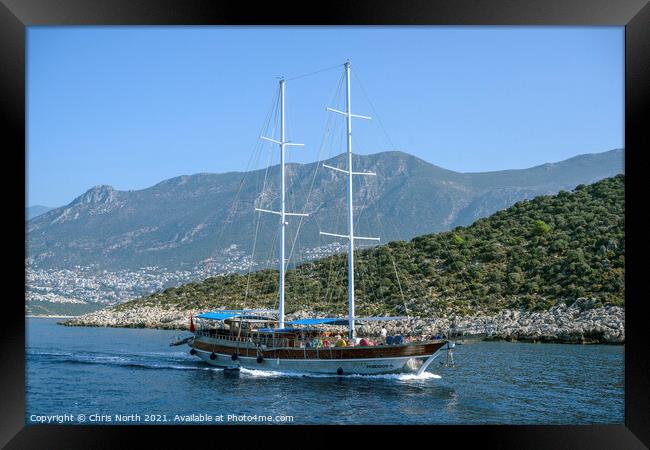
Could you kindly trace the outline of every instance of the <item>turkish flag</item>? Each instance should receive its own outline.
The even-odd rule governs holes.
[[[195,332],[195,327],[193,321],[192,314],[190,314],[190,322],[189,331],[191,332]]]

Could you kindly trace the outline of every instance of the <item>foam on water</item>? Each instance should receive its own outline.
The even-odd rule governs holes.
[[[28,351],[27,354],[29,356],[73,356],[73,353],[69,352],[60,352],[38,351]]]
[[[194,370],[219,370],[218,368],[201,364],[199,361],[188,361],[184,354],[172,353],[152,352],[148,354],[124,354],[93,352],[75,353],[63,352],[32,351],[27,354],[34,356],[41,356],[60,363],[77,364],[88,364],[120,366],[141,369],[151,369]]]
[[[300,378],[306,377],[315,378],[350,378],[369,379],[386,380],[409,381],[422,381],[436,379],[440,379],[441,376],[428,372],[418,375],[414,373],[396,374],[372,374],[368,375],[356,374],[349,374],[345,375],[299,372],[264,370],[252,370],[244,368],[240,368],[240,373],[253,378],[293,377]]]
[[[72,364],[85,364],[108,365],[119,366],[140,369],[169,370],[221,370],[218,368],[209,366],[197,365],[185,365],[149,363],[121,358],[83,359],[85,358],[71,358],[60,361]]]

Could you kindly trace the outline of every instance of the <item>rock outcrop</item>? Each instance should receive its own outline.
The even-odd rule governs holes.
[[[504,310],[496,315],[479,314],[471,316],[455,316],[432,318],[413,318],[384,322],[359,322],[357,329],[359,336],[378,336],[383,325],[390,335],[416,336],[441,334],[458,339],[476,336],[493,340],[526,341],[531,342],[598,343],[620,344],[625,342],[625,316],[623,308],[615,306],[595,307],[593,300],[581,298],[570,305],[562,303],[544,312],[524,312],[516,310]],[[177,329],[188,329],[190,315],[195,316],[205,311],[195,310],[165,309],[158,307],[138,306],[127,310],[113,309],[109,308],[74,318],[60,323],[67,326],[84,326]],[[287,316],[287,320],[323,315],[308,311],[300,311]]]

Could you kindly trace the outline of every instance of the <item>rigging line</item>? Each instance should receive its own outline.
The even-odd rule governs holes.
[[[259,292],[258,295],[261,299],[265,295],[262,290],[265,286],[267,288],[273,284],[276,276],[267,276],[267,272],[273,272],[278,269],[267,267],[272,263],[274,264],[277,240],[277,233],[273,233],[273,239],[269,248],[267,248],[268,254],[267,260],[265,261],[266,265],[255,273],[255,276],[258,281],[257,283]],[[278,295],[275,295],[275,302],[272,306],[277,309]],[[249,279],[253,274],[249,273]],[[265,277],[269,279],[265,282]]]
[[[326,124],[325,130],[322,137],[317,158],[318,158],[315,171],[311,181],[310,187],[307,196],[303,213],[306,213],[315,182],[316,177],[319,172],[322,160],[323,152],[325,148],[328,136],[331,129],[331,124],[333,120],[332,114],[328,114]],[[291,249],[289,255],[289,260],[291,259],[298,235],[305,218],[301,216],[298,225],[294,240],[293,240]],[[336,98],[339,94],[342,87],[343,75],[341,75],[337,89],[333,97]]]
[[[470,290],[470,284],[469,280],[466,275],[465,271],[459,270],[458,273],[458,277],[460,281],[464,283],[464,288],[459,292],[467,294]],[[441,239],[444,250],[448,255],[452,262],[452,264],[456,263],[456,259],[453,254],[453,253],[448,244],[447,239]],[[421,279],[420,286],[425,298],[429,299],[429,291],[425,287],[426,283],[427,284],[423,274],[420,274]],[[398,236],[400,235],[399,231],[397,227],[390,218],[387,218],[390,224],[395,230]],[[453,230],[449,230],[436,233],[434,234],[448,234],[453,237]],[[473,299],[473,292],[469,292],[470,293],[469,297]],[[412,255],[410,259],[415,259]]]
[[[466,277],[465,270],[458,270],[459,278],[465,282],[465,288],[460,292],[465,292],[469,291],[469,297],[474,299],[473,291],[471,292],[469,279]],[[442,239],[443,244],[454,264],[456,263],[452,253],[447,244],[446,239]],[[448,235],[453,238],[454,230],[450,230],[443,233]],[[460,249],[459,252],[460,254]]]
[[[367,296],[366,291],[367,293],[366,277],[363,269],[362,271],[360,266],[355,272],[359,279],[359,285],[363,293],[364,294],[358,297],[355,297],[355,306],[360,312],[365,306],[365,300]],[[355,262],[360,261],[361,257],[358,253],[358,259],[355,258]]]
[[[276,253],[277,249],[278,233],[274,233],[274,237],[272,243],[270,254],[269,261],[275,262]],[[278,285],[278,291],[276,295],[275,290],[273,288],[274,298],[273,309],[277,309],[279,305],[279,282]],[[271,276],[273,277],[269,277],[269,282],[268,280],[267,286],[275,286],[276,276]],[[276,269],[270,269],[275,273]],[[278,278],[279,276],[279,269],[278,271]]]
[[[261,212],[258,212],[257,216],[256,226],[254,234],[253,244],[252,248],[251,263],[248,268],[247,281],[244,302],[246,302],[248,297],[249,291],[251,273],[252,267],[254,263],[254,255],[257,241],[257,237],[261,220],[260,219]]]
[[[359,226],[363,218],[369,230],[371,229],[370,216],[369,210],[372,210],[372,205],[367,205],[356,214],[358,218],[355,223],[355,225]],[[378,184],[379,177],[373,177],[372,181],[365,176],[361,182],[367,191],[371,190],[372,183]],[[371,266],[371,257],[374,252],[370,250],[378,245],[371,244],[369,248],[364,249],[362,253],[366,256],[368,268]],[[368,285],[375,299],[379,300],[379,297],[371,283],[366,283],[363,281],[365,278],[361,269],[359,274],[363,277],[361,282],[364,283],[364,288]],[[381,224],[379,218],[379,209],[374,208],[376,221],[380,232],[380,236],[384,235],[381,229]],[[408,312],[404,298],[399,278],[396,267],[395,269],[396,279],[397,279],[405,310]],[[356,142],[356,146],[360,149],[359,153],[363,153],[364,144],[357,137]],[[359,259],[355,259],[360,265],[362,261],[361,257]],[[391,255],[393,266],[395,267],[395,262]],[[379,202],[381,205],[381,200]]]
[[[385,297],[383,294],[382,285],[383,278],[382,273],[383,266],[382,262],[380,246],[379,245],[372,247],[372,250],[369,254],[369,258],[374,254],[375,268],[377,275],[377,293],[375,294],[377,301],[383,301]],[[385,236],[385,240],[389,235],[385,232],[382,221],[380,218],[380,211],[384,211],[383,204],[383,199],[381,195],[378,195],[378,200],[376,205],[374,206],[375,218],[379,233],[380,236]],[[371,177],[374,178],[375,186],[378,194],[381,188],[380,183],[380,177]],[[388,249],[389,256],[392,256],[390,250],[385,241],[382,246]],[[367,186],[367,188],[370,192],[370,181]],[[368,224],[370,221],[369,217],[366,217]]]
[[[391,249],[388,247],[388,252],[394,271],[402,299],[404,308],[407,314],[409,314],[405,299],[404,294],[399,277],[399,273],[395,261],[395,257]],[[424,285],[425,285],[424,274],[419,273],[420,280],[411,277],[411,281],[420,288],[423,298],[428,298],[428,292]],[[389,217],[385,217],[395,231],[398,239],[402,240],[400,231],[395,225]],[[412,263],[414,262],[414,257],[408,254],[409,242],[405,241],[407,246],[407,260]],[[379,118],[378,114],[372,105],[371,106],[374,114]],[[376,209],[377,221],[380,223],[378,211]],[[387,138],[390,142],[390,138],[384,128],[384,130]],[[369,99],[367,99],[369,103],[371,103]],[[380,199],[380,206],[382,201]]]
[[[238,204],[245,180],[249,173],[248,169],[250,169],[254,159],[259,158],[259,152],[261,152],[262,145],[260,142],[259,138],[256,138],[254,149],[249,158],[246,168],[247,170],[243,173],[233,201],[223,222],[223,224],[217,236],[216,245],[220,242],[226,227],[233,215],[237,205]],[[277,104],[279,95],[276,91],[272,98],[271,104],[266,117],[262,125],[260,132],[261,133],[267,128]],[[216,247],[211,254],[211,258],[216,254],[217,250]]]
[[[381,251],[380,247],[375,247],[375,262],[376,266],[375,270],[376,270],[378,274],[377,278],[378,282],[378,291],[381,296],[381,300],[378,295],[377,299],[383,301],[384,298],[382,288],[382,281],[383,279],[382,274]],[[378,226],[381,237],[386,235],[383,228],[383,224],[378,218]],[[377,217],[379,217],[379,208],[376,212]]]
[[[248,295],[249,293],[250,281],[252,269],[255,264],[254,260],[258,234],[261,221],[261,212],[258,211],[256,223],[254,230],[253,242],[251,256],[251,262],[248,267],[247,282],[244,301],[247,301]],[[271,110],[265,127],[261,130],[260,135],[269,128],[271,116],[274,116],[272,131],[272,135],[275,136],[275,129],[277,120],[279,100],[279,91],[274,98],[274,104]],[[272,161],[272,146],[269,151],[269,163],[266,165],[263,182],[262,192],[265,192],[269,169]],[[263,142],[260,146],[260,159],[261,157],[261,149],[264,145]],[[262,142],[259,138],[257,142]],[[258,186],[259,188],[259,181]]]
[[[260,192],[260,198],[253,198],[253,209],[257,201],[262,202],[268,180],[268,174],[273,161],[273,146],[269,145],[268,156],[268,160],[266,164],[264,164],[264,176],[262,180],[262,190],[260,191],[260,180],[257,176],[257,183],[255,188],[256,192]],[[277,108],[277,102],[274,111],[273,126],[269,129],[268,125],[262,132],[270,131],[269,134],[274,135],[275,131],[278,113]],[[262,155],[262,150],[266,144],[261,141],[260,151],[256,164],[258,168],[261,161]]]
[[[254,201],[259,203],[260,208],[264,206],[264,203],[263,203],[266,192],[266,188],[268,181],[268,174],[271,166],[272,166],[274,158],[273,155],[273,145],[266,143],[262,143],[262,149],[264,145],[268,145],[269,151],[268,161],[265,165],[263,181],[261,191],[260,188],[259,179],[256,187],[256,191],[261,193]],[[271,136],[275,136],[279,113],[279,96],[274,110],[273,125],[269,133]],[[264,131],[269,131],[268,125]]]
[[[337,65],[320,69],[315,71],[295,76],[290,78],[286,78],[285,81],[291,81],[303,78],[309,76],[324,72],[329,70],[333,70],[335,68],[343,66],[342,64],[337,64]]]
[[[335,285],[337,278],[337,259],[340,253],[340,242],[332,242],[328,240],[326,245],[336,245],[337,251],[336,251],[329,255],[329,262],[324,295],[325,302],[330,302],[333,290],[338,289]],[[335,207],[335,211],[339,211],[337,215],[340,217],[341,209],[339,205]],[[323,236],[319,234],[319,242],[322,248]],[[322,229],[322,221],[319,220],[319,225],[318,223],[319,230]]]
[[[332,284],[332,297],[335,293],[337,296],[341,295],[341,299],[345,298],[343,294],[347,291],[346,284],[347,286],[346,280],[348,276],[347,263],[348,256],[346,251],[341,251],[341,244],[338,240],[337,242],[339,250],[337,253],[339,258],[339,265],[335,264],[333,267],[334,280]],[[344,209],[343,201],[337,205],[338,219],[337,223],[345,223],[344,214]],[[343,248],[347,247],[345,244]]]
[[[377,118],[378,122],[390,145],[392,150],[395,150],[395,146],[386,129],[381,118],[365,90],[365,89],[358,75],[356,74],[357,70],[352,71],[351,70],[360,87],[363,95],[366,100],[370,106],[373,113]]]
[[[428,284],[424,274],[421,270],[416,271],[417,276],[412,278],[414,282],[421,290],[422,298],[428,298],[429,296]],[[411,259],[412,262],[415,263],[416,257],[412,256]]]
[[[334,299],[334,295],[338,296],[346,291],[345,286],[339,285],[339,282],[343,283],[347,274],[347,259],[344,251],[340,251],[341,247],[341,243],[337,241],[339,251],[337,253],[340,260],[338,264],[334,264],[332,267],[334,278],[333,282],[331,283],[330,300]],[[344,211],[347,215],[347,209],[343,200],[335,204],[335,214],[337,218],[336,224],[339,229],[338,224],[345,224]],[[339,149],[344,148],[346,130],[345,132],[343,121],[337,120],[334,124],[338,124],[337,133],[339,140],[337,147]],[[345,198],[345,184],[341,183],[338,189],[342,191],[342,195],[338,198]],[[339,108],[345,109],[341,105],[344,100],[341,94],[340,99]],[[340,156],[340,154],[332,155],[334,149],[330,149],[330,154],[333,158]]]
[[[324,150],[326,147],[333,119],[332,115],[328,113],[327,118],[326,125],[319,148],[316,165],[307,195],[303,212],[306,213],[310,203],[309,204],[315,183],[316,177],[319,172]],[[295,273],[297,278],[301,279],[304,299],[308,297],[308,292],[305,273],[305,268],[301,265],[296,265]],[[301,216],[298,223],[297,229],[293,238],[288,260],[290,261],[294,257],[294,253],[299,235],[305,219],[306,218]],[[333,98],[339,96],[342,88],[343,78],[343,74],[342,74],[334,90]],[[320,283],[319,285],[318,294],[320,294]],[[320,234],[319,236],[319,245],[320,243]]]
[[[343,253],[337,253],[333,259],[334,261],[332,273],[333,277],[332,281],[330,283],[331,288],[329,289],[328,294],[327,302],[331,303],[332,302],[338,300],[339,295],[342,291],[343,287],[338,283],[343,282],[343,277],[339,276],[346,264],[346,260],[342,257]]]
[[[277,244],[278,234],[273,232],[273,239],[270,247],[268,250],[268,256],[266,262],[268,270],[268,265],[275,265],[275,257],[277,249],[276,246]],[[274,157],[273,145],[269,145],[270,152],[269,155],[269,161],[266,167],[264,183],[262,188],[261,201],[263,200],[266,192],[268,179],[268,174],[273,163]],[[272,136],[275,137],[276,128],[280,120],[280,98],[278,97],[278,105],[276,109],[276,113],[273,124]],[[278,307],[279,295],[275,295],[275,300],[273,304],[274,309]],[[270,277],[268,283],[266,284],[267,288],[272,283],[274,283],[274,277]],[[272,210],[272,200],[268,207]]]
[[[402,238],[402,234],[390,217],[386,217],[386,220],[391,227],[395,230],[395,234],[398,240],[404,241],[406,245],[404,252],[406,254],[406,258],[408,262],[413,263],[415,259],[411,252],[411,243]],[[419,280],[411,276],[410,280],[413,285],[419,288],[424,298],[428,298],[428,292],[424,285],[425,283],[423,278],[423,274],[418,272],[421,279]],[[391,260],[393,261],[393,265],[395,265],[395,260],[391,253]],[[396,268],[395,273],[396,277],[400,277],[399,276]],[[407,286],[407,290],[413,291],[413,288],[408,288]],[[411,274],[407,272],[407,276]],[[406,277],[407,279],[410,277]]]
[[[368,280],[371,274],[370,255],[371,251],[367,249],[360,253],[359,254],[359,260],[360,265],[362,260],[366,260],[365,269],[358,272],[360,277],[361,283],[363,285],[362,290],[364,291],[363,302],[359,304],[360,308],[366,307],[373,302],[369,301],[370,297],[371,298],[377,299],[376,293],[371,280]],[[371,292],[371,296],[367,294],[367,290]],[[369,312],[369,314],[375,314],[373,313]]]
[[[262,184],[262,188],[259,200],[260,206],[264,206],[262,203],[264,199],[264,195],[266,191],[266,187],[268,183],[268,178],[269,172],[273,162],[274,154],[272,145],[269,145],[268,161],[265,165],[264,175]],[[254,238],[254,241],[257,242],[257,237],[262,220],[262,216],[261,212],[258,212],[258,220]],[[278,110],[276,109],[274,124],[271,130],[271,135],[275,136],[275,129],[277,125]],[[255,246],[251,256],[254,260],[255,252]],[[259,193],[259,180],[257,190]],[[258,201],[257,198],[254,203]]]
[[[407,315],[410,313],[407,305],[406,307],[406,299],[404,296],[404,291],[402,288],[402,284],[399,277],[399,272],[397,269],[397,265],[395,262],[395,255],[393,254],[393,250],[390,245],[386,245],[387,252],[391,262],[393,266],[393,270],[395,273],[395,278],[397,281],[397,285],[399,289],[400,295],[402,298],[402,304]],[[379,216],[378,212],[376,216]],[[379,217],[376,218],[379,219]]]
[[[387,244],[386,248],[394,270],[395,276],[397,281],[405,312],[408,316],[409,313],[401,283],[393,252],[390,246]],[[375,211],[376,215],[376,219],[379,224],[379,228],[383,228],[379,219],[379,210],[383,210],[382,205],[382,201],[380,197],[379,203],[379,207]],[[400,232],[395,226],[397,238],[400,238]],[[405,242],[408,249],[409,242]],[[388,218],[389,224],[393,222]]]
[[[249,170],[254,160],[258,160],[260,155],[261,147],[260,143],[256,142],[255,148],[248,162],[247,169],[242,176],[236,193],[230,209],[223,222],[223,225],[219,231],[216,242],[215,249],[212,251],[211,256],[215,256],[218,250],[218,243],[221,242],[222,237],[239,203],[243,186],[247,176],[249,176]],[[267,128],[271,115],[272,117],[275,101],[273,98],[265,123],[260,131],[263,131],[266,126]],[[254,252],[250,259],[248,260],[246,268],[250,275],[250,272],[255,265]],[[247,301],[248,295],[248,282],[247,287],[246,294],[244,298],[244,302]]]
[[[407,316],[409,313],[408,308],[406,304],[406,302],[402,288],[394,258],[391,258],[393,267],[395,272],[396,278],[402,299],[403,305],[405,309]],[[392,249],[391,252],[392,254]]]
[[[359,211],[355,215],[355,226],[359,227],[363,219],[364,220],[369,230],[371,229],[369,216],[372,209],[372,204],[365,203],[362,205],[359,201],[355,205],[355,209]],[[373,168],[371,167],[361,165],[362,160],[361,155],[365,155],[365,145],[361,141],[363,140],[358,138],[354,140],[355,146],[360,150],[354,155],[356,160],[353,164],[356,164],[357,170],[365,170]],[[363,177],[356,183],[358,193],[359,197],[360,196],[364,188],[368,193],[373,183],[378,183],[380,175],[372,177]],[[367,245],[366,248],[375,246],[381,244],[365,243],[361,242],[360,245]],[[375,212],[378,220],[378,212],[375,208]]]
[[[334,291],[338,292],[341,288],[338,284],[340,275],[343,271],[345,267],[345,258],[341,257],[340,268],[336,259],[333,260],[334,264],[330,266],[330,278],[331,282],[328,283],[328,290],[327,294],[330,299],[334,295]],[[343,216],[343,202],[337,202],[334,207],[334,210],[332,216],[336,217],[336,229],[340,228],[339,224],[345,223]],[[335,254],[340,256],[345,254],[341,250],[341,244],[338,240],[331,243],[336,246],[337,250]]]
[[[381,282],[382,282],[380,266],[380,251],[378,247],[373,248],[370,256],[374,256],[374,258],[370,260],[369,265],[373,270],[376,275],[376,290],[373,290],[375,297],[376,302],[382,302],[382,297]]]
[[[329,256],[327,275],[325,282],[323,298],[327,304],[329,303],[334,290],[338,290],[337,283],[332,281],[333,275],[337,275],[337,271],[335,268],[337,265],[338,252],[335,252]],[[328,142],[331,147],[329,148],[328,157],[332,157],[332,148],[334,145],[334,136],[338,135],[337,130],[339,129],[340,121],[334,119],[328,114],[328,125],[319,153],[319,158],[322,158],[323,152],[328,146]],[[333,97],[332,102],[336,104],[336,99],[342,98],[341,94],[342,90],[344,76],[344,72],[342,71],[336,91]],[[319,234],[318,239],[319,247],[323,247],[323,237]],[[336,205],[335,207],[340,217],[341,211],[341,205]],[[322,224],[320,218],[317,218],[318,224],[318,230],[322,229]]]
[[[340,290],[339,281],[340,273],[345,266],[345,259],[342,255],[340,241],[333,242],[331,243],[337,245],[337,251],[332,256],[330,263],[327,288],[326,293],[326,301],[331,302],[336,292],[337,295]],[[343,210],[343,202],[336,202],[333,209],[333,214],[329,215],[336,217],[335,225],[338,230],[339,224],[344,221],[342,220]],[[342,131],[342,127],[337,127],[337,129],[341,128],[340,145],[343,140]],[[341,122],[339,121],[335,121],[335,126]],[[333,150],[330,147],[330,156]],[[343,190],[343,185],[341,185],[340,190]]]
[[[473,298],[473,293],[470,288],[470,281],[467,276],[466,271],[460,270],[458,272],[458,277],[465,285],[461,292],[466,294],[469,290],[470,296],[468,297]],[[415,280],[417,285],[419,281],[419,286],[422,291],[424,298],[429,298],[429,290],[426,288],[428,284],[423,274],[419,272],[420,280]],[[456,263],[456,259],[453,254],[453,253],[448,244],[447,239],[441,239],[443,248],[453,263]],[[401,233],[393,221],[387,216],[386,219],[395,231],[399,239],[401,239]],[[435,234],[448,234],[453,237],[453,230],[449,230],[447,231],[442,231]],[[409,259],[413,261],[416,259],[413,255],[409,255]]]
[[[327,304],[329,298],[331,286],[330,280],[331,280],[334,261],[335,259],[335,254],[329,256],[327,276],[324,288],[324,294],[323,298]],[[319,244],[321,244],[323,240],[322,236],[319,235]]]
[[[280,270],[275,267],[277,265],[276,256],[277,248],[278,233],[273,233],[272,244],[267,250],[268,257],[266,261],[267,265],[265,269],[276,271],[274,270]]]
[[[362,82],[354,70],[354,75],[361,89],[363,95],[366,100],[370,106],[373,113],[377,118],[383,132],[392,148],[393,150],[395,147],[387,131],[386,127],[384,125],[380,115],[372,102],[364,87]],[[391,250],[390,257],[392,262],[395,269],[395,273],[399,285],[399,277],[398,272],[395,266],[395,260]],[[401,240],[401,234],[397,228],[392,222],[389,218],[387,218],[391,225],[392,225],[396,232],[397,237]],[[428,292],[422,286],[422,281],[420,281],[420,287],[423,291],[426,297]],[[400,285],[400,291],[403,298],[403,293]],[[378,211],[376,211],[377,217],[379,223]],[[381,198],[379,203],[382,203]],[[413,260],[412,256],[410,259]],[[422,274],[419,275],[422,277]],[[416,282],[419,280],[415,280]]]

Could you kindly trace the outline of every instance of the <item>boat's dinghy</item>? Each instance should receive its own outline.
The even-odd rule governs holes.
[[[189,343],[194,340],[194,334],[182,334],[184,335],[179,335],[174,337],[170,343],[169,345],[171,346],[175,346],[182,345],[188,343]]]

